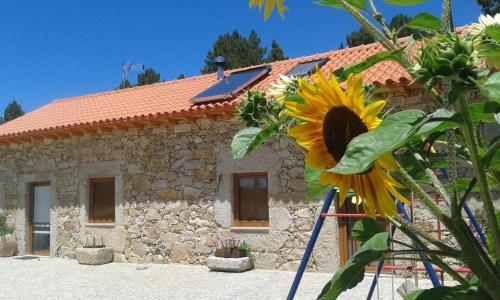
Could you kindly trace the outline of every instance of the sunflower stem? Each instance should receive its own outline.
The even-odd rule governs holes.
[[[416,250],[414,246],[414,245],[407,244],[403,242],[393,239],[390,239],[390,242],[400,245],[404,246],[413,250]]]
[[[439,180],[435,174],[434,171],[429,168],[425,167],[424,163],[425,163],[421,155],[412,151],[414,157],[424,171],[426,175],[431,181],[433,185],[438,191],[441,196],[448,205],[450,202],[450,198],[444,187]]]
[[[434,250],[426,249],[422,249],[418,250],[394,250],[390,252],[394,255],[398,255],[417,254],[429,255],[442,256],[456,258],[460,257],[459,256],[459,252],[455,250],[455,251],[451,253],[447,251]]]
[[[429,195],[423,190],[421,186],[417,184],[415,180],[404,170],[402,166],[398,164],[399,169],[395,173],[398,177],[402,184],[409,188],[411,190],[418,196],[420,200],[442,223],[445,219],[446,215],[439,207]]]
[[[373,14],[372,15],[372,16],[381,26],[386,35],[390,40],[395,41],[395,38],[391,31],[385,23],[383,19],[383,17],[381,13],[379,12],[374,3],[373,0],[368,0],[368,2],[371,8]]]
[[[429,256],[429,262],[439,267],[445,272],[450,275],[453,279],[457,281],[461,284],[466,286],[470,286],[470,283],[465,279],[458,273],[455,271],[447,264],[437,257],[433,256]]]
[[[402,232],[408,233],[412,232],[419,236],[428,242],[432,244],[438,248],[444,251],[449,251],[453,252],[455,250],[454,249],[440,241],[431,236],[429,233],[424,231],[419,228],[414,224],[410,223],[402,218],[400,215],[397,215],[393,218],[399,222],[395,225],[399,227]]]
[[[495,154],[500,148],[500,139],[497,139],[494,143],[490,145],[486,152],[484,156],[484,159],[485,167],[488,167],[491,162],[492,159]]]
[[[470,152],[471,161],[473,165],[474,172],[477,179],[481,195],[481,198],[488,222],[488,226],[491,233],[495,252],[497,258],[500,258],[500,229],[497,222],[492,196],[487,180],[487,176],[483,160],[480,154],[479,147],[475,133],[471,116],[464,97],[459,97],[458,104],[459,111],[462,115],[464,123],[461,127],[464,138]],[[500,264],[497,264],[497,271],[500,271]]]
[[[419,238],[415,233],[420,233],[422,232],[413,226],[409,226],[410,224],[400,216],[396,215],[394,219],[389,218],[390,222],[394,224],[405,234],[417,245],[424,250],[430,250]],[[462,284],[469,285],[469,283],[462,277],[445,263],[437,256],[433,255],[426,255],[428,261],[439,267],[444,271],[454,278],[454,279]],[[443,245],[443,249],[451,249],[450,253],[451,252],[456,252],[457,250],[451,248],[438,241],[435,245],[438,246]],[[425,234],[426,237],[430,235]],[[427,239],[430,240],[435,240],[433,239]],[[394,222],[398,221],[399,223]],[[419,259],[423,261],[425,260]]]
[[[373,38],[384,46],[387,50],[394,51],[400,50],[400,48],[392,41],[387,37],[376,27],[368,20],[355,8],[351,5],[345,0],[339,0],[339,1],[347,12],[353,16],[370,34]],[[409,60],[406,66],[410,66]]]
[[[469,183],[466,190],[465,191],[460,200],[458,206],[459,211],[461,211],[465,203],[468,199],[471,193],[477,182],[477,180],[475,176]]]

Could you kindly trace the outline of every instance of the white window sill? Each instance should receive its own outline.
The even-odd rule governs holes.
[[[269,227],[232,227],[230,228],[231,232],[252,233],[269,233]]]
[[[87,223],[86,222],[85,227],[98,228],[115,228],[116,224],[114,223]]]

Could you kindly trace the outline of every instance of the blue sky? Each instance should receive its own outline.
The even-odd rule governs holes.
[[[236,29],[246,35],[254,28],[261,37],[263,45],[269,46],[273,38],[277,39],[287,56],[294,57],[336,49],[347,33],[359,27],[345,12],[318,6],[309,0],[285,0],[290,9],[283,20],[275,15],[266,23],[256,10],[248,10],[248,0],[190,1],[156,0],[141,1],[133,0],[59,0],[43,1],[21,0],[3,0],[0,12],[0,113],[11,100],[17,100],[26,111],[31,111],[56,99],[70,97],[114,89],[122,79],[121,65],[125,57],[135,63],[142,63],[157,70],[165,80],[175,79],[181,72],[188,76],[198,75],[207,52],[218,35]],[[400,11],[412,15],[425,11],[440,15],[441,0],[429,0],[426,4],[410,7],[379,5],[387,20]],[[476,21],[480,11],[474,0],[455,1],[454,14],[456,26]]]

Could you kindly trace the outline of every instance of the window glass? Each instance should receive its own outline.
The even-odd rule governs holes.
[[[235,212],[235,220],[244,221],[269,221],[268,191],[267,176],[268,175],[259,173],[254,175],[250,174],[235,174],[236,183],[235,187],[237,190],[235,194],[236,198],[235,200],[237,208]]]
[[[114,179],[92,179],[91,182],[91,192],[90,215],[90,220],[95,221],[109,222],[113,222],[115,218],[115,188]]]

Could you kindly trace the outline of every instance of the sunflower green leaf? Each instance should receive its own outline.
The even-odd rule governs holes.
[[[379,233],[384,232],[380,227],[376,220],[375,220],[371,218],[364,218],[359,220],[353,225],[352,232],[351,231],[352,238],[362,242],[366,242],[367,241],[375,235]]]
[[[343,9],[344,8],[340,1],[338,0],[323,0],[316,2],[316,3],[323,6],[327,6],[339,9]],[[366,0],[348,0],[345,2],[347,2],[352,6],[358,9],[365,11],[366,9]]]
[[[384,51],[373,55],[359,63],[353,64],[344,68],[338,70],[333,72],[339,77],[339,82],[343,82],[348,78],[350,74],[358,74],[378,63],[382,61],[390,60],[397,61],[400,59],[401,55],[400,51],[395,52],[391,51]]]
[[[304,177],[306,184],[306,202],[317,200],[324,196],[331,187],[332,186],[326,185],[322,185],[320,182],[320,176],[322,172],[321,170],[314,169],[307,166],[306,165],[304,173]]]
[[[366,266],[373,262],[383,259],[386,254],[389,253],[388,240],[389,236],[387,232],[382,232],[374,235],[362,245],[358,251],[353,255],[341,269],[337,271],[331,281],[326,284],[318,298],[318,299],[327,300],[336,299],[344,291],[354,287],[363,280]]]
[[[415,291],[408,295],[403,299],[408,300],[425,300],[429,299],[438,300],[449,300],[453,299],[460,300],[468,300],[481,299],[485,300],[492,299],[485,291],[481,289],[477,286],[467,286],[459,285],[454,287],[446,286],[440,287],[423,290],[419,290]]]
[[[268,127],[264,129],[257,127],[250,127],[243,129],[236,134],[233,138],[231,146],[232,150],[232,154],[233,158],[242,158],[247,156],[251,154],[258,146],[266,141],[272,134],[277,132],[279,128],[280,124],[278,123],[274,123]]]
[[[479,87],[482,94],[487,97],[492,101],[500,102],[500,72],[498,72],[494,74],[490,76],[490,77],[486,82],[482,84],[478,84]]]
[[[402,145],[412,137],[423,123],[426,118],[425,112],[411,108],[410,110],[402,111],[389,116],[375,129],[369,132],[360,135],[356,137],[350,142],[344,155],[335,167],[327,170],[329,172],[343,174],[355,174],[364,172],[369,169],[378,158],[385,153],[389,152]]]
[[[500,102],[485,102],[483,103],[479,103],[469,104],[468,107],[473,122],[477,122],[480,121],[484,123],[493,123],[497,122],[496,115],[500,113]]]
[[[406,26],[413,29],[422,30],[432,31],[433,30],[439,30],[440,26],[440,19],[428,13],[418,13]]]
[[[484,33],[496,42],[499,43],[500,43],[500,26],[489,26],[485,29]]]
[[[410,6],[419,4],[429,1],[427,0],[384,0],[385,3],[388,4],[402,6]]]

